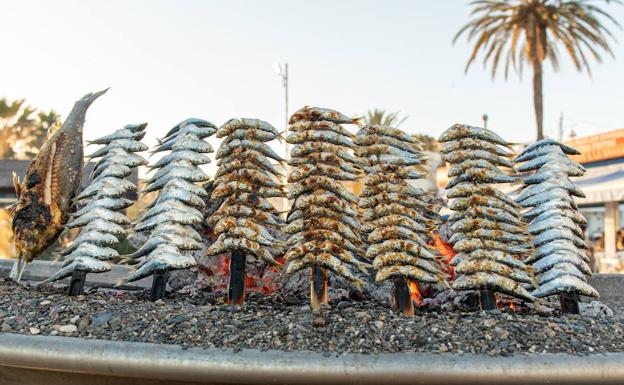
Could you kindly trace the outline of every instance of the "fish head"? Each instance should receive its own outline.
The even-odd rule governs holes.
[[[83,126],[86,116],[86,112],[89,107],[95,100],[108,91],[108,88],[101,91],[87,94],[77,101],[75,103],[67,118],[58,132],[64,132],[71,135],[82,134]]]
[[[135,124],[128,124],[123,127],[125,129],[127,129],[131,131],[136,132],[144,131],[148,124],[147,122],[143,122],[145,123]]]

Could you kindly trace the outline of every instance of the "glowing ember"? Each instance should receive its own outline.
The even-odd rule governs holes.
[[[496,303],[496,308],[500,310],[510,309],[513,312],[517,311],[516,310],[516,305],[511,298],[497,298]]]
[[[279,270],[274,267],[268,267],[262,263],[258,264],[254,263],[253,258],[248,258],[246,269],[246,292],[258,292],[267,295],[276,291],[278,287],[276,283],[278,278]],[[199,269],[202,274],[202,286],[209,287],[215,292],[226,292],[228,288],[230,269],[230,258],[229,254],[223,254],[215,257],[211,257],[208,263],[203,263],[199,264]]]
[[[419,306],[423,303],[423,298],[419,287],[417,282],[412,280],[409,280],[408,282],[411,298],[414,303]]]
[[[456,254],[452,247],[449,243],[444,242],[441,238],[439,234],[434,234],[433,237],[434,243],[433,245],[440,254],[445,257],[444,262],[444,267],[446,271],[449,275],[451,280],[454,279],[454,268],[450,264],[450,262],[455,255]]]

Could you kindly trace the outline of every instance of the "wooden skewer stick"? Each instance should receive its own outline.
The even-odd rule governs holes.
[[[311,269],[310,284],[310,299],[311,297],[310,305],[312,309],[320,309],[322,304],[328,304],[328,282],[327,271],[323,268],[317,265],[313,265]]]
[[[560,299],[561,311],[564,314],[580,314],[579,301],[579,296],[577,292],[561,292],[559,295]]]
[[[482,311],[489,311],[497,309],[496,304],[496,296],[494,291],[490,289],[483,289],[481,290],[480,291],[480,307]]]
[[[407,317],[412,317],[415,315],[415,311],[413,303],[411,296],[411,292],[406,279],[402,277],[394,279],[393,292],[392,305],[394,311],[399,312],[403,315]]]
[[[246,254],[242,251],[234,251],[231,256],[230,263],[230,278],[228,292],[228,302],[232,305],[240,305],[244,303],[245,299],[246,269]]]
[[[72,274],[71,280],[68,289],[67,296],[77,296],[83,294],[84,290],[84,286],[87,274],[87,271],[81,270],[74,270]]]
[[[168,270],[156,270],[153,274],[153,278],[150,293],[150,300],[155,301],[164,298],[166,294],[166,287],[168,274]]]

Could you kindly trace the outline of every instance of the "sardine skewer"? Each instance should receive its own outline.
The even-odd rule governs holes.
[[[355,141],[359,146],[356,151],[366,173],[364,185],[358,205],[363,211],[361,216],[365,223],[367,245],[366,257],[373,261],[373,267],[377,270],[375,282],[392,279],[394,287],[392,301],[394,309],[406,316],[413,316],[415,312],[411,296],[411,289],[408,285],[409,281],[425,284],[435,284],[446,285],[446,276],[437,267],[435,251],[428,244],[432,222],[429,218],[437,216],[437,207],[429,202],[424,191],[411,187],[407,180],[423,178],[422,167],[426,162],[419,146],[413,138],[400,130],[394,128],[374,125],[366,125],[358,133]]]
[[[347,190],[339,181],[354,180],[360,173],[359,161],[350,153],[357,146],[352,142],[353,135],[341,126],[342,123],[353,123],[357,121],[335,110],[315,107],[304,107],[293,114],[289,120],[290,126],[286,141],[294,145],[291,151],[289,164],[294,167],[287,180],[293,183],[287,197],[295,200],[287,218],[289,223],[283,230],[291,235],[286,243],[290,247],[286,254],[288,256],[286,273],[291,274],[310,267],[310,281],[311,307],[318,310],[322,303],[327,303],[327,271],[341,276],[359,288],[363,282],[350,270],[349,265],[361,271],[366,269],[364,264],[358,260],[363,254],[357,208],[358,197]],[[322,242],[322,249],[314,248]]]
[[[120,211],[131,205],[133,201],[120,197],[126,192],[137,188],[134,184],[125,179],[131,172],[133,167],[138,166],[143,158],[134,153],[144,151],[148,148],[139,141],[145,134],[146,123],[134,125],[128,125],[112,133],[91,142],[106,145],[94,153],[91,157],[101,157],[106,160],[99,163],[92,173],[93,181],[75,199],[79,201],[89,199],[89,203],[72,215],[72,219],[65,227],[70,228],[82,227],[80,235],[61,253],[65,258],[62,269],[45,282],[53,281],[72,274],[72,278],[67,295],[78,295],[82,293],[86,273],[99,273],[111,270],[107,261],[119,258],[118,252],[113,248],[120,242],[118,237],[126,231],[122,228],[130,223],[129,219]]]
[[[574,197],[585,195],[568,177],[581,175],[586,171],[583,166],[568,157],[568,155],[579,155],[578,151],[553,139],[544,139],[530,145],[516,158],[516,162],[524,162],[517,167],[518,170],[527,171],[533,173],[523,178],[524,186],[520,189],[517,199],[518,203],[527,209],[522,218],[529,223],[529,230],[534,236],[533,241],[536,251],[529,260],[537,275],[538,286],[532,293],[537,297],[545,297],[553,295],[559,295],[563,313],[579,313],[578,295],[598,297],[599,293],[586,282],[592,272],[588,265],[589,259],[585,251],[587,247],[581,226],[587,222],[579,212]]]
[[[451,286],[457,290],[480,290],[480,302],[482,310],[493,310],[496,305],[494,300],[496,292],[507,294],[530,302],[536,300],[522,285],[535,283],[532,270],[525,263],[534,251],[528,228],[521,220],[521,205],[491,185],[501,183],[516,183],[518,180],[511,160],[510,144],[491,130],[459,124],[455,124],[443,133],[438,140],[443,143],[443,158],[450,163],[447,198],[453,199],[450,206],[454,212],[449,218],[451,229],[454,233],[449,240],[457,254],[451,262],[458,276]],[[509,168],[511,175],[501,171],[500,167]]]

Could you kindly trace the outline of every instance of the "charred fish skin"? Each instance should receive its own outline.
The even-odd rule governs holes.
[[[100,273],[110,271],[111,267],[107,261],[118,258],[120,254],[113,248],[119,244],[119,236],[125,232],[125,228],[131,223],[122,211],[134,202],[119,196],[119,191],[114,189],[115,186],[121,187],[121,191],[133,190],[137,187],[126,179],[132,169],[123,163],[125,157],[134,157],[134,153],[147,150],[147,146],[140,142],[138,138],[144,137],[147,123],[129,125],[116,131],[112,134],[93,140],[92,144],[106,144],[94,153],[99,157],[104,157],[113,152],[115,157],[110,157],[108,162],[104,163],[92,183],[83,190],[76,198],[83,208],[76,212],[66,227],[70,228],[81,227],[79,235],[61,254],[65,256],[63,267],[44,282],[51,282],[63,278],[78,270],[90,273]],[[120,169],[127,168],[129,172],[115,173]]]
[[[350,282],[357,288],[361,287],[362,281],[352,269],[356,269],[363,274],[367,266],[361,259],[364,255],[361,238],[361,225],[359,220],[357,207],[358,197],[346,189],[341,181],[357,179],[361,173],[359,162],[353,154],[353,150],[358,146],[353,141],[354,135],[341,125],[356,123],[357,119],[352,118],[332,109],[306,106],[295,112],[289,119],[289,134],[285,140],[294,145],[291,151],[289,163],[293,167],[287,181],[292,183],[288,192],[288,198],[294,200],[287,218],[289,224],[282,229],[289,234],[286,273],[291,274],[306,268],[320,267],[340,276]]]
[[[281,161],[280,157],[266,144],[277,137],[277,130],[268,122],[254,118],[235,118],[228,121],[218,128],[216,136],[223,139],[216,156],[219,160],[211,198],[215,201],[222,199],[220,205],[206,221],[213,228],[213,232],[220,238],[206,250],[209,257],[225,252],[241,251],[269,265],[278,265],[275,253],[279,248],[281,241],[273,236],[272,232],[280,233],[281,219],[276,215],[278,211],[268,199],[284,193],[277,169],[270,160]]]
[[[408,159],[418,159],[414,166],[424,165],[426,161],[416,140],[406,133],[398,129],[379,125],[367,125],[360,129],[354,141],[359,145],[357,152],[366,172],[364,187],[360,196],[359,205],[360,209],[364,209],[362,217],[366,226],[367,258],[371,259],[376,272],[375,281],[379,282],[389,279],[401,278],[426,284],[446,284],[446,278],[435,261],[435,253],[426,240],[431,238],[431,222],[428,217],[437,215],[438,207],[425,201],[425,193],[412,188],[407,181],[422,178],[422,173],[408,171],[412,162]],[[399,161],[395,156],[408,161]]]
[[[145,232],[149,234],[147,241],[134,253],[124,256],[123,262],[136,265],[136,270],[129,276],[122,279],[119,284],[135,281],[160,271],[165,271],[189,268],[196,265],[195,258],[189,253],[202,247],[202,238],[193,227],[201,226],[205,219],[202,211],[205,207],[204,197],[208,196],[207,190],[196,183],[208,181],[209,177],[198,167],[211,161],[209,154],[215,151],[205,139],[217,133],[217,127],[207,120],[196,118],[189,118],[175,125],[160,141],[152,153],[171,151],[149,166],[149,170],[155,171],[143,192],[158,192],[157,197],[145,209],[140,218],[134,225],[133,232]]]
[[[327,108],[305,106],[291,115],[288,122],[291,126],[301,121],[306,121],[310,122],[323,121],[341,124],[354,124],[358,122],[358,118],[352,118],[345,115],[338,111]],[[292,130],[290,130],[296,132],[298,131]]]
[[[533,244],[537,250],[529,260],[537,275],[538,287],[531,293],[537,297],[546,297],[563,293],[573,293],[596,298],[600,295],[587,281],[592,272],[588,265],[589,259],[585,251],[587,246],[584,240],[582,226],[587,222],[579,211],[574,197],[585,197],[569,176],[580,176],[585,172],[585,168],[567,156],[581,154],[576,149],[552,139],[543,139],[527,146],[515,160],[519,170],[531,173],[523,179],[523,187],[518,189],[517,202],[527,209],[523,217],[527,222],[529,229],[534,236]]]
[[[82,184],[83,154],[83,128],[87,110],[93,102],[107,91],[107,89],[96,93],[89,93],[76,102],[62,126],[54,132],[50,132],[38,155],[30,162],[24,179],[21,183],[18,178],[14,177],[17,202],[10,210],[13,214],[12,230],[15,235],[15,245],[17,252],[17,263],[10,276],[15,280],[20,280],[25,264],[37,257],[57,238],[68,218],[73,199],[78,193]]]
[[[510,295],[528,301],[536,300],[522,285],[535,283],[533,271],[524,261],[532,256],[533,251],[531,235],[520,217],[522,206],[493,186],[500,183],[514,183],[518,181],[511,158],[510,144],[491,130],[460,124],[455,124],[440,136],[439,141],[443,143],[443,158],[450,163],[447,198],[452,199],[450,206],[454,213],[450,216],[451,228],[454,233],[450,239],[455,251],[459,252],[451,262],[458,277],[451,286],[457,290],[481,290],[486,289]],[[504,167],[510,170],[511,174],[504,173],[499,167]]]

